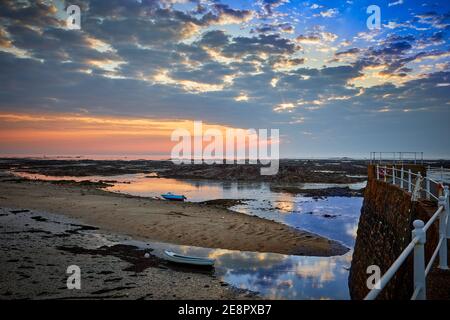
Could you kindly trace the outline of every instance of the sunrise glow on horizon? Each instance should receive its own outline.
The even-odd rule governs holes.
[[[0,113],[0,148],[6,155],[23,155],[23,149],[28,151],[24,154],[39,155],[128,155],[143,155],[164,158],[170,157],[170,151],[176,142],[171,141],[171,134],[176,129],[184,129],[193,133],[193,120],[144,119],[121,117],[92,116],[76,114],[6,114]],[[222,132],[235,128],[211,124],[203,124],[203,130],[216,129]]]

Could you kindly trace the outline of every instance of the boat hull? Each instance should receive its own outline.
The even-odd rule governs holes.
[[[170,195],[162,194],[164,195],[160,195],[165,199],[171,201],[185,201],[186,198],[184,196],[174,195]]]
[[[187,265],[201,266],[206,267],[211,267],[213,266],[215,261],[212,259],[197,257],[180,255],[176,253],[169,251],[165,250],[164,253],[165,258],[170,261],[176,263]]]

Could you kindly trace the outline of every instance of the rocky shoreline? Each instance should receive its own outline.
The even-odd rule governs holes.
[[[279,183],[303,183],[307,182],[336,183],[352,183],[364,181],[366,172],[366,161],[294,160],[280,160],[280,167],[277,175],[269,176],[261,176],[260,171],[261,165],[238,164],[192,165],[177,165],[169,161],[136,160],[132,161],[108,160],[47,160],[25,159],[0,159],[0,170],[12,170],[34,174],[41,174],[53,176],[72,176],[77,177],[100,176],[109,176],[140,173],[145,174],[156,174],[156,177],[187,179],[206,179],[228,181],[261,181]]]
[[[364,193],[365,188],[357,189],[352,189],[348,187],[334,187],[318,189],[304,189],[300,187],[292,186],[271,186],[271,190],[275,192],[283,192],[295,194],[300,194],[306,197],[311,197],[315,199],[322,199],[328,197],[362,197]]]

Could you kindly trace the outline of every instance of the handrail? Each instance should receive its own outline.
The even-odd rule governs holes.
[[[412,296],[410,300],[416,300],[422,288],[420,287],[422,286],[417,286],[417,288],[416,286]]]
[[[363,300],[375,300],[412,252],[414,252],[414,262],[413,266],[414,274],[414,291],[411,297],[412,300],[421,299],[426,299],[426,278],[430,271],[438,255],[439,255],[439,268],[448,270],[447,251],[447,239],[450,239],[450,217],[449,190],[448,186],[444,186],[440,183],[426,177],[424,179],[427,185],[426,190],[421,189],[421,181],[422,177],[420,173],[415,174],[408,170],[408,180],[403,178],[405,171],[402,166],[401,170],[391,167],[392,173],[392,183],[395,184],[397,179],[400,183],[400,187],[404,190],[404,182],[407,182],[407,186],[408,192],[412,192],[412,201],[417,201],[420,191],[424,191],[428,200],[431,196],[438,200],[438,208],[428,220],[426,224],[421,220],[415,220],[413,223],[412,240],[407,246],[366,296]],[[426,234],[429,228],[439,219],[439,240],[428,263],[425,267],[425,252]],[[442,186],[443,194],[433,195],[430,188],[431,183],[435,183],[438,188]],[[387,184],[388,169],[386,165],[383,174],[383,179]],[[379,164],[376,167],[376,177],[379,181],[381,176]],[[412,189],[412,178],[414,175],[416,178],[414,192]],[[397,178],[396,171],[401,172],[401,178]]]
[[[433,265],[436,258],[440,250],[440,248],[443,242],[444,238],[442,237],[441,236],[438,242],[438,246],[437,244],[435,251],[433,253],[432,257],[431,257],[429,262],[425,270],[425,275],[429,275],[428,274],[431,269],[432,265]]]
[[[400,267],[408,257],[410,253],[414,250],[415,244],[419,241],[419,237],[415,237],[403,251],[400,255],[386,272],[375,285],[374,287],[365,298],[365,300],[371,300],[375,299],[382,290],[387,284],[390,280],[393,277]]]
[[[439,199],[439,194],[436,195],[431,192],[431,185],[435,186],[436,190],[443,190],[444,182],[439,182],[426,176],[424,177],[419,173],[415,173],[410,170],[405,170],[402,166],[400,170],[394,166],[384,166],[376,165],[376,174],[378,180],[382,175],[386,183],[387,177],[392,177],[393,184],[396,184],[396,181],[400,182],[400,187],[408,190],[408,192],[411,192],[413,187],[412,183],[414,177],[415,182],[419,179],[423,179],[426,184],[426,188],[424,190],[420,185],[420,189],[416,191],[417,193],[421,192],[425,192],[426,199],[429,200],[432,198],[438,201]],[[412,197],[419,196],[420,199],[420,194],[413,194]],[[407,174],[408,179],[403,178]],[[406,188],[404,188],[405,182],[406,184]],[[396,174],[399,173],[399,176]],[[389,172],[393,172],[390,174]]]
[[[424,152],[404,152],[382,151],[376,151],[374,152],[370,152],[370,163],[372,164],[376,162],[380,163],[390,161],[401,164],[406,163],[412,163],[417,164],[419,161],[422,165],[424,161]]]
[[[444,209],[444,206],[439,206],[439,208],[438,209],[428,221],[423,228],[425,232],[429,229],[429,228],[435,221],[440,214]]]

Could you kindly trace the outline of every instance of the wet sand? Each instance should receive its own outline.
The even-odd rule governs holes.
[[[0,181],[0,207],[17,208],[43,211],[75,218],[85,223],[110,231],[131,236],[137,239],[149,240],[204,247],[251,251],[314,256],[330,256],[343,254],[349,250],[336,242],[305,231],[301,231],[278,223],[253,216],[232,212],[226,209],[213,205],[190,203],[178,203],[146,198],[142,198],[112,193],[86,186],[56,185],[46,182],[17,180],[17,181]]]
[[[222,282],[212,270],[203,270],[179,266],[166,261],[153,248],[142,248],[126,244],[127,238],[120,235],[112,234],[88,225],[83,225],[77,220],[40,211],[22,210],[0,207],[0,300],[11,299],[182,299],[258,299],[254,292],[239,289]],[[67,286],[68,277],[67,268],[74,265],[80,268],[81,288],[69,290]]]

